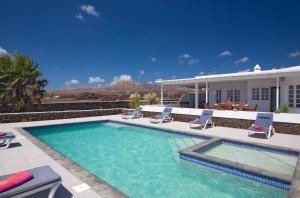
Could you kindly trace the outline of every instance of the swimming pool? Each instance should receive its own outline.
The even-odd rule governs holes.
[[[215,157],[228,160],[255,167],[270,171],[277,173],[286,175],[293,176],[298,158],[298,156],[290,154],[290,155],[279,153],[271,152],[266,150],[260,149],[237,145],[225,142],[224,142],[214,147],[212,147],[202,153],[204,154]]]
[[[203,166],[179,159],[178,151],[182,149],[203,141],[203,139],[172,133],[167,133],[160,130],[134,126],[110,122],[93,122],[87,123],[49,126],[45,127],[27,128],[26,130],[39,139],[56,150],[124,193],[131,197],[158,197],[162,198],[167,197],[237,197],[241,198],[245,197],[249,198],[253,197],[278,198],[287,197],[287,191],[276,188],[253,181],[249,180]]]

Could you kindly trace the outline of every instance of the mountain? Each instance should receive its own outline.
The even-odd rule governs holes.
[[[155,92],[160,91],[160,86],[156,84],[140,83],[132,81],[119,81],[109,86],[102,88],[104,90],[109,91],[107,92],[130,93],[136,92],[140,93],[151,92]]]
[[[128,100],[130,94],[136,92],[142,95],[151,92],[155,92],[160,96],[160,85],[154,84],[142,83],[131,81],[119,81],[115,83],[104,87],[98,88],[84,87],[74,88],[64,87],[59,89],[48,91],[46,97],[43,101],[50,102],[62,102],[79,101],[77,100],[84,101],[91,101],[98,100],[96,101],[121,100]],[[182,94],[189,91],[189,89],[184,87],[169,85],[171,86],[164,86],[164,92],[165,98],[175,99],[175,100],[179,98]]]

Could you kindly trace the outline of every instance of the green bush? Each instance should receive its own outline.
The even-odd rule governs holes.
[[[150,105],[157,104],[159,103],[159,100],[155,92],[151,92],[153,93],[148,93],[143,96],[143,99],[147,101],[145,102]]]
[[[140,100],[141,98],[140,94],[136,93],[132,93],[134,94],[131,94],[129,98],[130,100],[130,108],[135,108],[139,106],[140,106],[141,102]]]
[[[285,105],[280,107],[280,112],[285,113],[289,113],[290,111],[289,107]]]

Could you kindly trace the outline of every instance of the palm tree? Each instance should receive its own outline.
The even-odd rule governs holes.
[[[38,64],[28,57],[17,52],[14,56],[6,55],[0,57],[0,102],[3,104],[11,103],[14,111],[22,111],[25,107],[29,107],[35,103],[41,103],[41,99],[43,98],[45,92],[44,88],[48,83],[48,81],[44,79],[41,79],[42,73],[38,71]]]

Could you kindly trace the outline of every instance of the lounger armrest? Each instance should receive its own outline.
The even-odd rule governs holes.
[[[273,125],[270,125],[269,130],[269,132],[272,131],[273,127]]]

